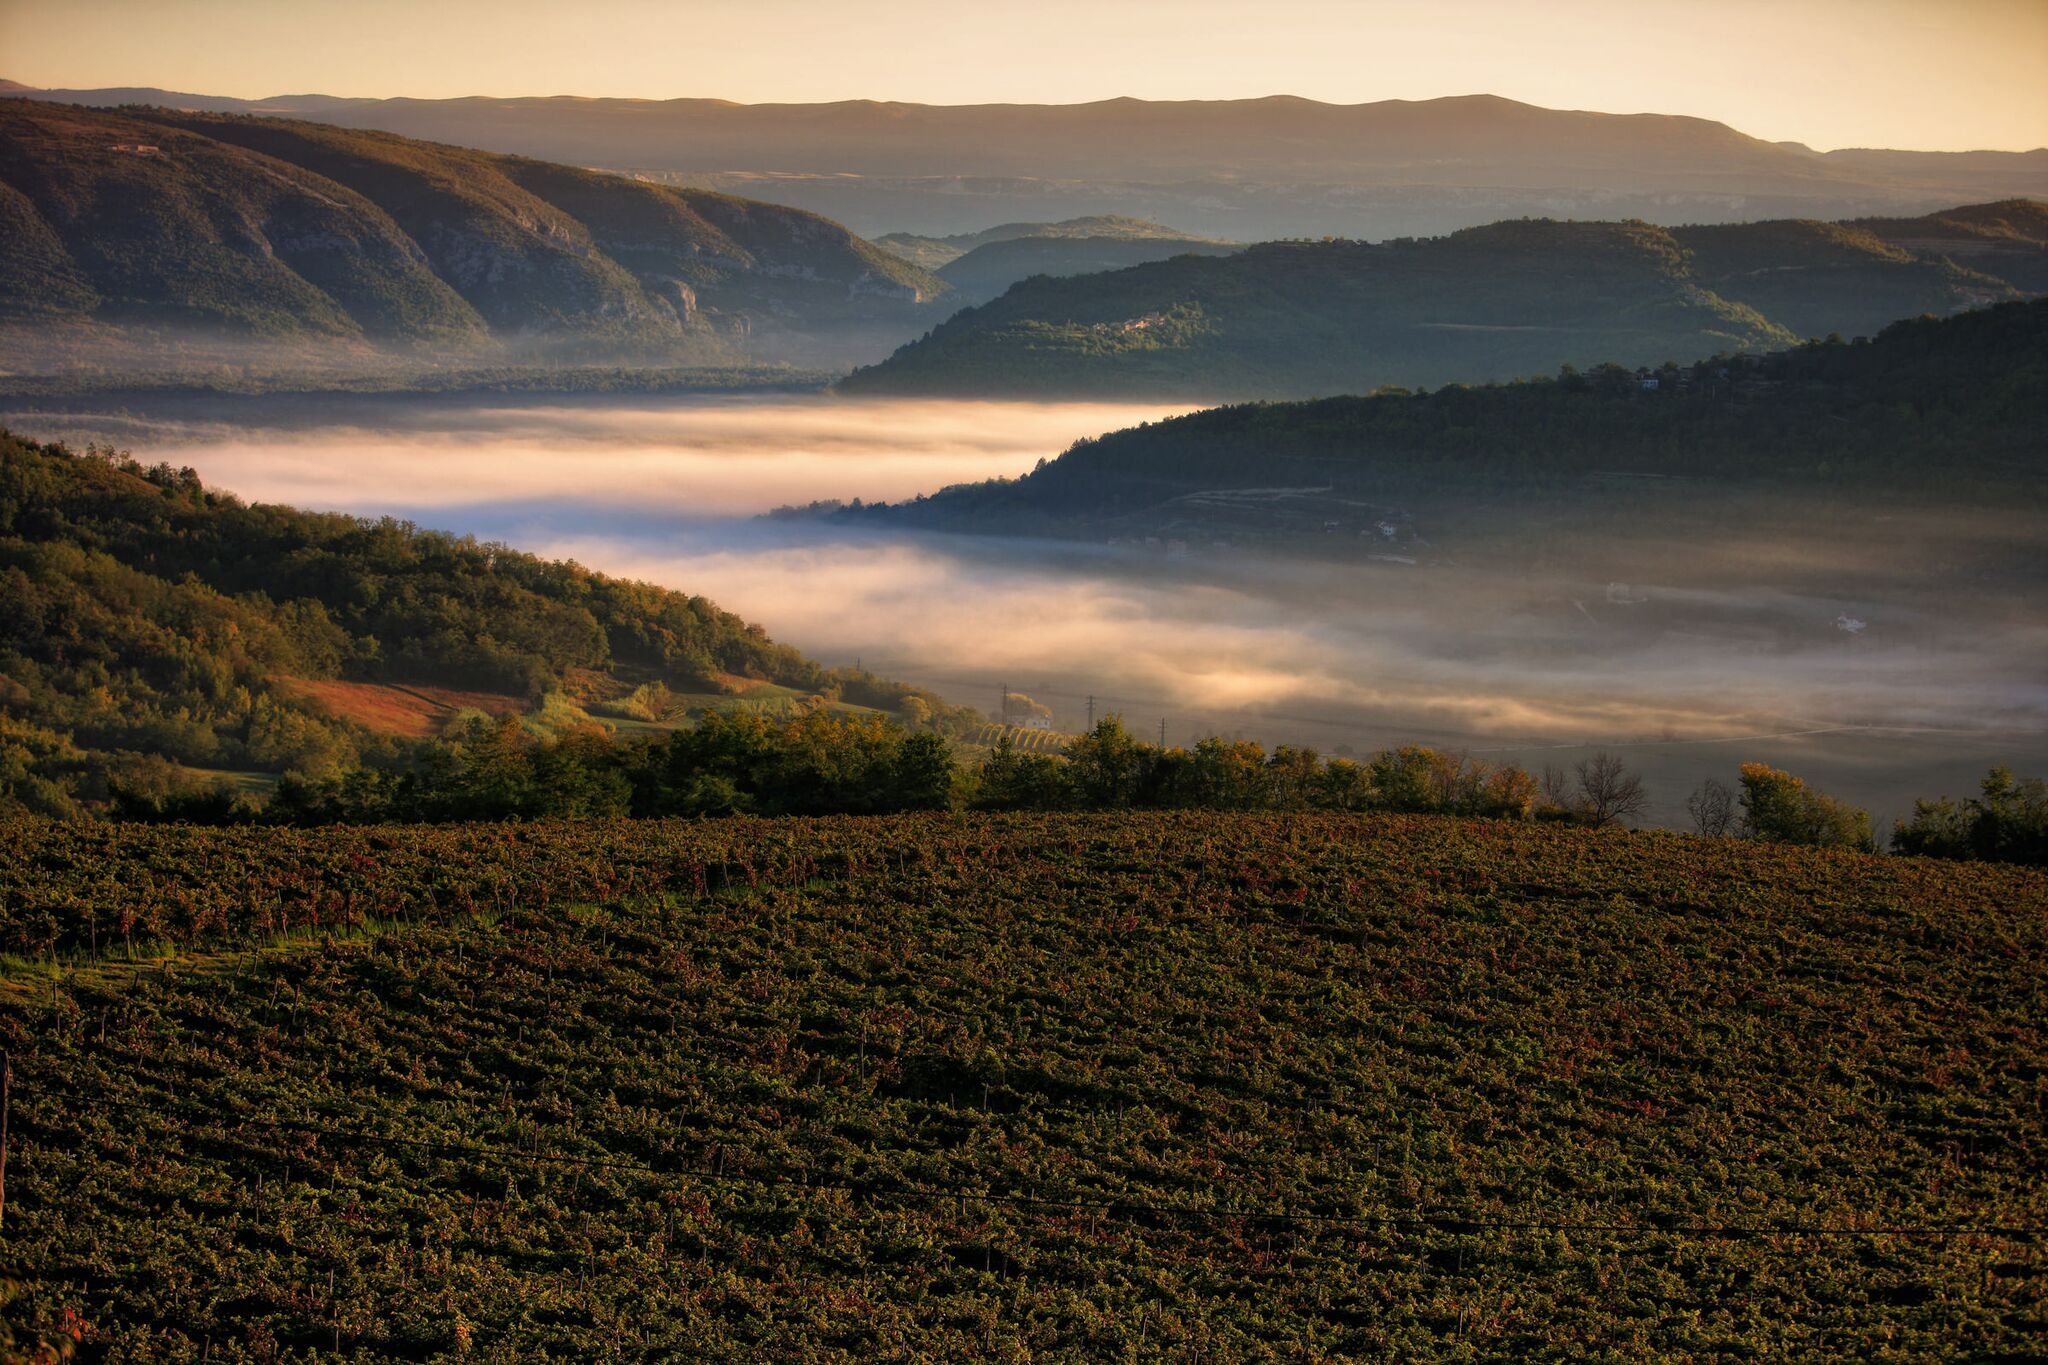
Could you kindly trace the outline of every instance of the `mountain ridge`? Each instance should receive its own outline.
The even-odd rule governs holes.
[[[1399,385],[1481,382],[1611,361],[1651,366],[1678,356],[1781,347],[1805,335],[1870,333],[1899,318],[2016,298],[2028,291],[1975,267],[1904,247],[1854,223],[1774,222],[1667,229],[1646,223],[1518,219],[1424,239],[1263,243],[1223,258],[1180,257],[1080,279],[1028,278],[989,303],[960,311],[926,336],[841,382],[848,393],[1062,396],[1159,395],[1204,399],[1309,397]],[[1996,239],[2006,255],[2029,264],[2048,253],[2024,240]],[[1888,232],[1928,231],[1915,219]],[[1997,205],[1950,211],[1968,216]]]
[[[1285,94],[1216,99],[1161,100],[1122,96],[1058,103],[1002,101],[951,103],[862,98],[827,101],[740,101],[700,96],[651,97],[566,95],[344,96],[314,92],[284,93],[256,98],[212,95],[144,86],[76,88],[42,87],[0,79],[0,90],[58,102],[150,104],[214,112],[284,113],[369,111],[374,109],[461,110],[571,105],[589,109],[701,111],[749,111],[828,122],[852,112],[907,116],[991,118],[1010,112],[1071,119],[1109,112],[1142,118],[1199,111],[1205,114],[1246,111],[1277,112],[1310,117],[1367,111],[1392,117],[1429,110],[1530,119],[1594,120],[1683,128],[1754,149],[1770,149],[1813,159],[1840,155],[1985,156],[2023,155],[2048,148],[1902,149],[1857,146],[1819,150],[1800,140],[1768,141],[1740,131],[1721,119],[1648,110],[1612,111],[1540,105],[1486,92],[1342,102]]]
[[[1556,110],[1486,94],[1338,105],[1288,95],[1236,101],[1145,101],[1126,98],[1065,105],[929,105],[899,101],[755,104],[697,98],[464,97],[442,100],[283,96],[251,101],[129,87],[118,90],[11,92],[85,103],[137,102],[304,117],[569,163],[669,174],[823,212],[862,231],[944,232],[1010,218],[1071,217],[1078,211],[1133,213],[1179,223],[1192,232],[1241,240],[1297,235],[1381,236],[1443,231],[1498,217],[1541,211],[1682,221],[1688,218],[1852,217],[2048,191],[2048,149],[1993,153],[1817,151],[1760,140],[1714,120],[1682,115]]]
[[[0,106],[0,223],[9,264],[0,268],[0,314],[193,328],[253,337],[310,337],[378,344],[538,345],[554,351],[728,359],[754,332],[793,322],[842,327],[877,321],[905,328],[950,287],[935,277],[805,211],[571,167],[314,122],[134,109],[111,111],[9,99]]]
[[[940,235],[894,232],[874,238],[874,244],[934,272],[980,247],[1027,238],[1194,241],[1237,246],[1153,221],[1120,214],[1087,215],[1051,222],[1012,221],[975,231]]]
[[[1036,275],[1059,277],[1102,273],[1185,255],[1213,256],[1233,254],[1242,247],[1198,238],[1145,237],[1025,236],[986,242],[938,269],[937,274],[955,289],[958,302],[967,306],[996,298],[1017,282]]]
[[[1641,375],[1615,365],[1514,383],[1220,406],[1086,440],[1017,479],[958,485],[914,500],[829,512],[842,521],[938,531],[1064,537],[1230,535],[1253,504],[1224,496],[1232,488],[1296,495],[1310,513],[1291,533],[1327,547],[1325,516],[1359,519],[1361,507],[1429,509],[1447,521],[1491,503],[1541,522],[1535,508],[1556,495],[1577,503],[1612,469],[1627,469],[1632,480],[1685,480],[1687,515],[1695,514],[1708,490],[1762,480],[1781,488],[1885,488],[1916,507],[1929,490],[2017,509],[2048,497],[2048,464],[2038,435],[2048,421],[2048,298],[1893,324],[1866,342],[1812,342],[1772,354],[1710,358]]]

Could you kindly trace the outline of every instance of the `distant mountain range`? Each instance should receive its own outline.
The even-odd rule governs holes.
[[[1365,392],[1380,386],[1485,381],[1609,361],[1644,364],[1731,351],[1778,348],[1808,336],[1870,334],[1898,318],[1957,310],[2040,291],[2048,262],[2048,205],[2017,201],[1858,224],[1797,221],[1666,229],[1639,222],[1509,221],[1424,240],[1267,243],[1218,259],[1184,256],[1103,275],[1025,280],[992,302],[963,311],[883,363],[854,372],[842,387],[858,393],[1054,396],[1286,397]]]
[[[76,336],[172,350],[226,337],[235,344],[463,356],[536,364],[580,361],[714,366],[768,359],[829,368],[852,364],[929,333],[846,383],[867,393],[1279,397],[1502,377],[1615,358],[1647,363],[1828,333],[1865,334],[1900,316],[1953,310],[2048,289],[2048,212],[2026,199],[1925,214],[1662,228],[1642,222],[1506,221],[1427,240],[1271,242],[1251,248],[1125,214],[1010,223],[959,235],[891,234],[881,246],[807,211],[685,186],[317,121],[155,107],[104,108],[0,98],[0,370],[48,369]],[[1766,168],[1798,153],[1697,121],[1564,116],[1496,100],[1336,110],[1374,135],[1348,150],[1299,146],[1286,166],[1366,165],[1419,147],[1465,148],[1475,165],[1530,149],[1528,125],[1581,138],[1588,167],[1626,167],[1652,129],[1677,153]],[[1085,111],[1116,115],[1139,141],[1207,126],[1220,164],[1291,125],[1307,137],[1336,117],[1328,106],[1266,101],[1249,105],[1075,106],[1060,116],[1086,133]],[[962,115],[986,123],[997,159],[1043,153],[1031,110]],[[328,111],[450,110],[443,102],[313,102]],[[903,121],[934,148],[945,129],[912,112]],[[597,101],[547,105],[576,128],[583,104]],[[456,102],[502,113],[522,101]],[[1123,151],[1084,151],[1101,170]],[[734,137],[760,120],[718,120]]]
[[[632,356],[707,360],[818,347],[822,336],[870,328],[893,340],[915,334],[941,313],[949,286],[931,274],[808,212],[711,193],[643,183],[621,176],[310,122],[162,110],[104,111],[22,100],[0,100],[0,321],[85,324],[155,333],[508,352],[541,356]]]
[[[1239,240],[1331,234],[1372,239],[1452,230],[1510,216],[1639,217],[1659,223],[1917,214],[1952,203],[2048,194],[2048,151],[1951,153],[1813,149],[1752,138],[1714,121],[1665,115],[1552,110],[1485,95],[1339,106],[1290,97],[1226,101],[1151,102],[1127,99],[1072,105],[939,106],[867,101],[801,105],[743,105],[710,99],[355,99],[310,95],[241,100],[151,89],[21,91],[41,99],[95,105],[138,104],[304,118],[582,165],[629,169],[823,212],[861,232],[955,233],[1002,221],[1129,213],[1175,223],[1193,234]]]

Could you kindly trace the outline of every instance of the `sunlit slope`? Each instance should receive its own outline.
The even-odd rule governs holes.
[[[1173,237],[1109,237],[1031,236],[994,241],[974,248],[936,272],[954,288],[961,303],[974,303],[997,297],[1015,282],[1036,275],[1065,276],[1106,272],[1183,255],[1222,256],[1239,249],[1236,245]]]
[[[2025,292],[2048,293],[2048,203],[2027,199],[2014,199],[1968,206],[1914,218],[1869,218],[1849,224],[1904,249],[1941,254],[1969,268],[2007,280]]]
[[[480,712],[517,712],[554,731],[591,720],[581,708],[616,701],[645,685],[697,708],[743,702],[757,686],[803,699],[829,685],[831,671],[706,599],[406,523],[251,505],[200,484],[191,471],[92,458],[0,433],[0,808],[72,815],[104,802],[115,786],[140,787],[190,769],[327,776],[386,753],[388,736],[419,738]],[[845,685],[878,707],[901,705],[911,689],[864,678]]]
[[[926,268],[935,271],[977,249],[999,243],[1035,239],[1067,239],[1084,238],[1121,241],[1170,240],[1216,242],[1166,224],[1120,214],[1100,214],[1043,222],[1006,222],[979,231],[936,236],[904,232],[889,233],[875,239],[876,245]]]
[[[1828,224],[1769,223],[1705,229],[1665,229],[1645,224],[1516,220],[1423,240],[1267,243],[1220,259],[1180,258],[1101,275],[1027,280],[845,381],[851,391],[879,393],[1169,394],[1208,397],[1281,397],[1367,391],[1380,386],[1485,381],[1609,361],[1651,365],[1728,351],[1774,348],[1807,335],[1870,333],[1889,320],[2017,297],[2017,288],[1980,270],[1893,246],[1869,233]]]
[[[1869,335],[1902,318],[1953,312],[1959,307],[2012,297],[2015,291],[2009,281],[1980,272],[1940,254],[1918,254],[1851,225],[1793,220],[1746,224],[1674,228],[1670,234],[1689,254],[1689,272],[1703,287],[1746,304],[1799,337]]]
[[[0,313],[34,317],[92,317],[103,321],[218,328],[251,335],[375,336],[418,341],[473,341],[485,336],[485,322],[465,300],[434,273],[419,246],[378,205],[321,175],[282,161],[126,115],[10,102],[0,103],[0,282]]]
[[[19,1326],[53,1333],[72,1309],[112,1356],[267,1358],[273,1346],[378,1357],[793,1359],[1200,1359],[2025,1355],[2043,1329],[2041,1031],[2048,882],[2020,870],[1435,819],[1208,815],[609,824],[242,832],[29,825],[0,848],[5,969],[0,1029],[13,1064],[7,1228]]]
[[[913,317],[948,286],[825,219],[796,210],[379,133],[265,118],[138,110],[118,114],[8,100],[0,110],[0,223],[16,258],[0,306],[13,313],[213,328],[254,335],[359,337],[377,341],[475,340],[628,353],[717,355],[756,313],[788,324]]]

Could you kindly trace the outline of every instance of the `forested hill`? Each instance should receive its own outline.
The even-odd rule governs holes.
[[[923,339],[843,381],[847,391],[877,394],[1153,395],[1219,399],[1307,397],[1402,385],[1498,380],[1609,361],[1652,365],[1730,350],[1778,348],[1812,335],[1868,335],[1897,319],[2020,297],[2037,288],[2033,263],[2041,248],[2009,236],[1960,260],[1936,249],[1957,237],[1901,232],[1895,241],[1858,225],[1797,221],[1686,228],[1539,220],[1508,221],[1425,240],[1273,242],[1220,258],[1183,256],[1095,276],[1025,279],[991,302],[958,313]]]
[[[2048,292],[2048,204],[2037,200],[2019,199],[1964,207],[1912,218],[1867,218],[1847,224],[1900,248],[1943,255],[1973,269],[2002,278],[2030,293]]]
[[[822,695],[885,709],[938,700],[850,671],[832,673],[707,600],[411,525],[245,503],[202,486],[192,472],[37,444],[0,432],[0,802],[59,812],[106,795],[110,781],[178,787],[182,768],[323,777],[478,712],[525,715],[535,726],[573,726],[597,710],[658,720],[681,713],[686,697]]]
[[[954,288],[958,303],[973,304],[995,298],[1017,282],[1035,275],[1068,276],[1109,272],[1148,262],[1168,260],[1181,255],[1212,256],[1228,255],[1239,249],[1236,245],[1197,239],[1162,237],[1073,237],[1031,236],[998,241],[978,247],[941,268],[937,274]]]
[[[314,123],[145,108],[96,110],[10,99],[0,102],[0,320],[83,321],[245,337],[522,348],[601,354],[722,356],[757,323],[827,324],[866,319],[913,320],[949,287],[935,277],[815,214],[704,191],[673,188],[567,166]]]
[[[1512,384],[1223,407],[1086,440],[1021,479],[960,486],[904,504],[841,514],[951,530],[1082,532],[1128,524],[1149,528],[1200,515],[1221,528],[1232,514],[1229,490],[1303,491],[1332,501],[1367,498],[1381,505],[1469,502],[1475,496],[1580,488],[1590,478],[1615,473],[1707,480],[1770,480],[1782,487],[1937,491],[2038,507],[2048,479],[2048,299],[1894,324],[1869,342],[1815,342],[1772,355],[1723,358],[1642,373],[1614,366]]]
[[[903,232],[890,233],[874,238],[875,244],[935,273],[954,261],[984,247],[1027,240],[1164,241],[1202,242],[1211,245],[1234,245],[1154,221],[1115,214],[1084,216],[1048,222],[1010,222],[973,232],[934,236]]]

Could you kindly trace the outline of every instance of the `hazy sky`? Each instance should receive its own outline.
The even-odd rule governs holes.
[[[1816,145],[2020,149],[2048,144],[2048,0],[1717,0],[1712,4],[1507,0],[1036,0],[892,0],[873,6],[835,0],[153,0],[0,0],[0,76],[42,86],[149,85],[212,94],[711,96],[749,102],[874,98],[929,102],[1071,102],[1110,97],[1225,98],[1287,93],[1343,103],[1486,92],[1556,107],[1684,113],[1719,119],[1755,135]]]

